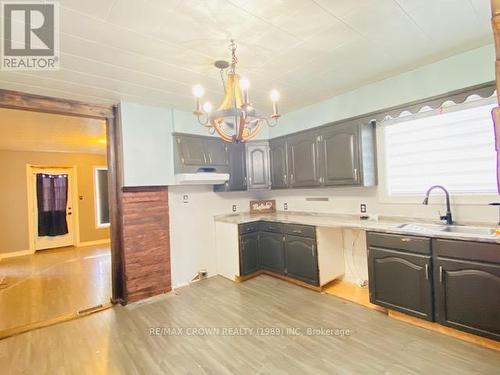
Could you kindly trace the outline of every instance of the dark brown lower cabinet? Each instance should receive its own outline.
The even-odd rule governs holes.
[[[286,275],[298,279],[313,285],[319,285],[318,256],[317,258],[316,240],[312,238],[308,238],[286,234],[285,239]]]
[[[261,266],[264,269],[281,274],[285,274],[285,258],[284,247],[283,234],[279,233],[264,232],[260,232],[259,245],[260,258]]]
[[[414,254],[396,250],[376,248],[370,247],[368,261],[370,301],[375,304],[428,320],[433,321],[431,257],[427,255]]]
[[[240,274],[244,276],[260,270],[259,251],[259,232],[253,232],[241,235],[240,236],[240,244],[239,248],[240,254]]]
[[[500,265],[472,261],[443,258],[437,257],[434,265],[435,281],[435,320],[441,324],[496,340],[500,340]]]

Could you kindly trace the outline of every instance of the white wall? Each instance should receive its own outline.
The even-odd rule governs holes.
[[[215,229],[214,216],[232,213],[232,205],[236,203],[238,212],[245,212],[249,210],[249,200],[264,196],[258,192],[238,192],[214,193],[211,186],[169,186],[169,202],[172,282],[174,288],[188,283],[201,268],[206,268],[210,275],[214,273],[216,268]],[[189,203],[183,203],[183,195],[188,195]]]

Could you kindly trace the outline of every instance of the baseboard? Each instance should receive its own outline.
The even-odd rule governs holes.
[[[104,240],[87,241],[83,242],[79,242],[76,246],[77,247],[83,247],[99,245],[110,244],[110,239],[102,239]]]
[[[0,253],[0,260],[8,258],[21,256],[34,254],[35,253],[31,250],[24,250],[20,251],[5,253]]]

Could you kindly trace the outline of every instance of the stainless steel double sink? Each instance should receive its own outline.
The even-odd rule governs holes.
[[[470,235],[487,236],[495,236],[495,229],[484,227],[463,226],[459,225],[434,224],[422,223],[404,223],[406,224],[399,225],[398,228],[403,229],[414,232],[419,232],[424,234],[430,232],[440,232],[462,234]]]

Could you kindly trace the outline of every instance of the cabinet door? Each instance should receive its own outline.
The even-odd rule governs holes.
[[[270,142],[270,163],[271,185],[271,189],[279,189],[288,187],[288,173],[287,146],[286,142],[283,138],[283,140],[273,141]]]
[[[291,137],[287,141],[288,147],[288,151],[290,179],[290,187],[312,187],[320,185],[319,171],[318,168],[317,137],[313,134],[306,133]]]
[[[218,185],[214,185],[214,191],[220,192],[221,191],[247,191],[246,160],[246,155],[245,144],[241,143],[233,143],[227,145],[228,149],[229,161],[229,171],[230,177],[228,181],[224,184]]]
[[[268,148],[267,144],[247,144],[247,174],[248,178],[247,180],[249,189],[264,189],[269,188],[269,173],[268,152]]]
[[[355,125],[347,126],[334,126],[323,131],[321,135],[321,141],[320,160],[323,184],[327,186],[344,185],[357,185],[361,183],[360,169],[359,142],[359,127]]]
[[[391,250],[370,247],[368,261],[370,302],[428,320],[433,320],[431,269],[431,260],[430,256],[412,254]]]
[[[205,138],[204,141],[205,150],[206,154],[207,164],[211,166],[228,166],[229,162],[228,153],[227,143],[218,138],[210,139]]]
[[[500,265],[468,261],[450,260],[437,257],[434,265],[436,320],[441,324],[496,340],[500,340]]]
[[[176,136],[177,147],[181,164],[189,166],[202,166],[207,164],[207,159],[204,144],[204,138],[200,137],[192,136]]]
[[[301,280],[314,285],[319,285],[319,277],[317,256],[316,245],[316,241],[313,239],[290,235],[285,235],[285,269],[288,276]]]
[[[259,233],[257,232],[246,234],[240,236],[240,275],[247,275],[257,271],[260,269],[259,254]]]
[[[272,271],[277,273],[284,274],[285,270],[285,258],[284,249],[283,234],[279,233],[260,232],[259,242],[260,256],[260,260],[262,268]]]

